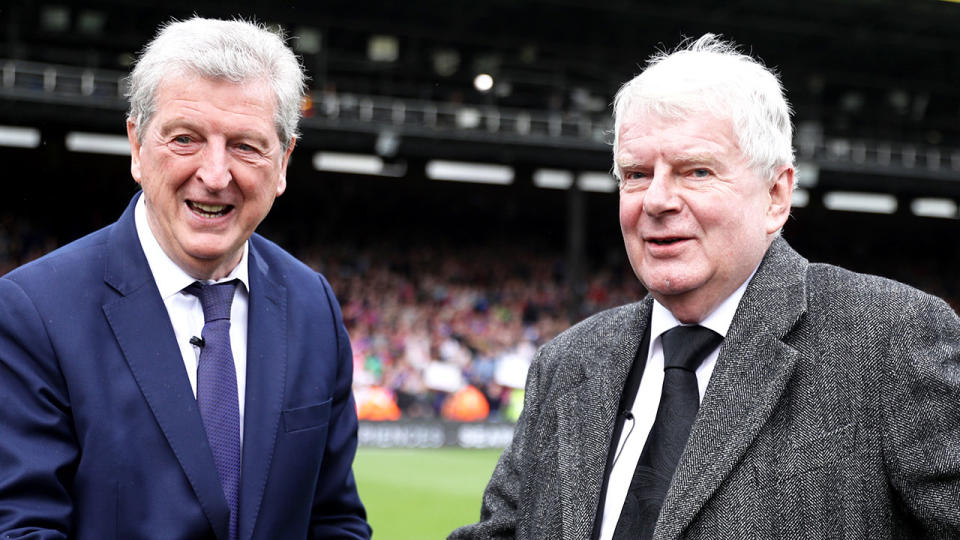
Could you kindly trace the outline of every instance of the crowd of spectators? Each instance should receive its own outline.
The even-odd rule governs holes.
[[[571,306],[565,259],[561,253],[545,253],[518,246],[454,248],[423,245],[406,250],[383,245],[361,250],[346,245],[325,247],[304,257],[306,262],[327,275],[341,303],[346,326],[351,337],[355,363],[355,387],[380,386],[392,393],[404,418],[434,418],[442,412],[444,400],[465,384],[479,389],[487,399],[492,417],[500,417],[524,383],[526,370],[537,348],[586,314],[641,298],[643,291],[629,270],[598,269],[590,273],[581,306]]]
[[[387,242],[361,247],[349,242],[313,245],[296,254],[327,277],[339,299],[352,344],[354,359],[354,387],[360,402],[384,399],[393,409],[382,418],[424,419],[445,416],[452,410],[451,398],[464,387],[484,398],[485,418],[514,420],[519,410],[526,370],[538,347],[582,318],[606,308],[638,300],[645,294],[624,260],[615,260],[587,269],[583,283],[571,289],[564,253],[518,243],[467,247],[438,241],[400,247]],[[877,273],[905,281],[944,298],[960,312],[960,281],[951,278],[950,263],[939,264],[937,257],[927,261],[878,252],[862,260],[844,260],[844,254],[836,253],[825,259],[862,271]],[[0,216],[0,275],[53,249],[58,241],[28,220],[8,213]]]

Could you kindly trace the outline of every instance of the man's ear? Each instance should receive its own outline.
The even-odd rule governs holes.
[[[286,173],[290,157],[297,141],[296,137],[292,137],[288,146],[283,155],[280,170],[280,174],[277,189],[276,196],[280,196],[284,193],[286,186]]]
[[[769,234],[774,234],[782,228],[789,217],[795,181],[795,170],[793,166],[789,165],[782,167],[778,170],[770,187],[769,192],[770,201],[767,212],[767,217],[766,232]]]
[[[137,127],[133,120],[127,118],[126,128],[131,154],[131,175],[138,184],[141,183],[141,177],[142,173],[141,169],[140,154],[141,143],[139,141],[137,131]]]

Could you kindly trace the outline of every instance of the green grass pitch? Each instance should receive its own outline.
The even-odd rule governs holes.
[[[373,529],[373,538],[377,540],[425,540],[444,539],[455,527],[478,521],[482,494],[502,449],[480,450],[452,448],[428,449],[386,449],[361,447],[358,451],[354,464],[354,471],[360,495],[366,507],[369,521]]]

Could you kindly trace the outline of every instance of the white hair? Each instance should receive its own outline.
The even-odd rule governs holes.
[[[228,21],[195,17],[185,21],[172,21],[162,26],[154,39],[145,47],[128,80],[127,96],[131,105],[127,116],[137,127],[137,135],[140,140],[155,111],[155,102],[157,90],[166,77],[173,75],[197,75],[211,79],[240,83],[257,79],[266,81],[272,90],[275,101],[275,126],[284,150],[298,134],[297,127],[301,114],[301,105],[305,90],[305,76],[299,60],[285,44],[284,37],[257,23],[240,20]]]
[[[683,119],[699,114],[710,114],[720,119],[729,118],[741,151],[755,171],[771,178],[781,166],[793,166],[791,111],[777,75],[757,60],[739,51],[736,45],[709,33],[694,41],[685,41],[673,52],[660,51],[649,58],[646,69],[621,87],[614,100],[614,156],[618,149],[620,128],[626,115],[647,116],[664,119]],[[614,163],[614,172],[618,180],[622,178],[620,169]]]

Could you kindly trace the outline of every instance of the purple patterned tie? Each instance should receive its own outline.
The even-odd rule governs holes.
[[[233,540],[237,539],[237,527],[241,458],[240,425],[236,373],[229,335],[231,305],[237,281],[233,280],[225,283],[206,285],[196,282],[184,290],[198,297],[202,304],[205,322],[201,335],[203,340],[199,357],[197,391],[197,399],[200,412],[220,480],[230,511],[229,538]]]

